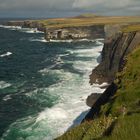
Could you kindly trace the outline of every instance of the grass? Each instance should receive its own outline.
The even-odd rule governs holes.
[[[88,140],[94,138],[99,138],[104,134],[105,130],[109,128],[111,124],[114,120],[112,117],[103,117],[99,119],[95,119],[94,121],[88,121],[84,123],[79,126],[76,127],[72,129],[66,133],[61,137],[60,137],[55,140]]]
[[[111,135],[109,136],[103,137],[98,140],[139,140],[140,138],[140,115],[138,114],[134,114],[130,116],[125,116],[118,119],[118,121],[115,126],[113,130]]]
[[[34,23],[34,21],[39,23],[43,25],[44,27],[51,28],[58,28],[71,27],[84,26],[99,25],[110,24],[127,23],[140,23],[140,17],[126,17],[128,16],[124,17],[106,17],[94,16],[89,14],[85,14],[85,15],[77,17],[69,18],[58,18],[42,20],[32,20]]]
[[[130,25],[122,29],[123,32],[127,32],[140,31],[140,24],[135,24],[137,25]]]
[[[127,57],[127,63],[122,72],[117,73],[115,83],[117,84],[118,88],[117,92],[116,93],[112,99],[106,104],[101,107],[100,116],[94,120],[93,120],[89,122],[85,122],[78,126],[70,130],[60,137],[55,140],[127,140],[139,140],[140,138],[140,44],[139,47],[134,51]]]

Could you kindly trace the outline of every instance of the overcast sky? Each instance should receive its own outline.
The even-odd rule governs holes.
[[[82,13],[92,13],[100,15],[140,15],[140,0],[0,0],[0,17],[41,17],[39,18],[46,17],[62,17],[73,16],[78,15]]]

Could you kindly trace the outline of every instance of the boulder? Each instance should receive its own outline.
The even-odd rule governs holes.
[[[87,97],[86,102],[87,106],[92,107],[97,100],[101,95],[100,93],[93,93]]]

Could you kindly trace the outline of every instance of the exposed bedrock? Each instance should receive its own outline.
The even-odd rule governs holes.
[[[59,28],[53,29],[55,28],[50,29],[46,29],[45,35],[45,39],[48,40],[52,39],[59,40],[74,39],[72,40],[81,39],[91,39],[104,38],[105,34],[104,29],[104,25],[94,25],[92,26],[87,26],[71,27]]]
[[[125,59],[126,55],[130,53],[140,42],[140,32],[131,32],[127,33],[117,32],[112,38],[110,37],[106,38],[105,41],[104,46],[102,52],[102,56],[101,63],[93,70],[91,75],[90,76],[90,84],[96,83],[100,84],[104,82],[112,83],[115,77],[116,72],[121,71],[126,61]]]

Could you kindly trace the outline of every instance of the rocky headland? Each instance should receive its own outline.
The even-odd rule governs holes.
[[[14,21],[10,21],[6,23],[5,24],[9,26],[20,26],[24,28],[35,28],[40,31],[44,32],[44,38],[49,41],[52,40],[71,40],[88,39],[92,40],[93,39],[101,38],[105,38],[105,36],[110,36],[120,29],[120,23],[122,27],[123,26],[130,24],[140,23],[140,18],[138,17],[111,17],[93,16],[89,15],[91,16],[80,15],[82,16],[67,18],[50,19],[34,20]],[[113,25],[113,29],[112,27]]]

